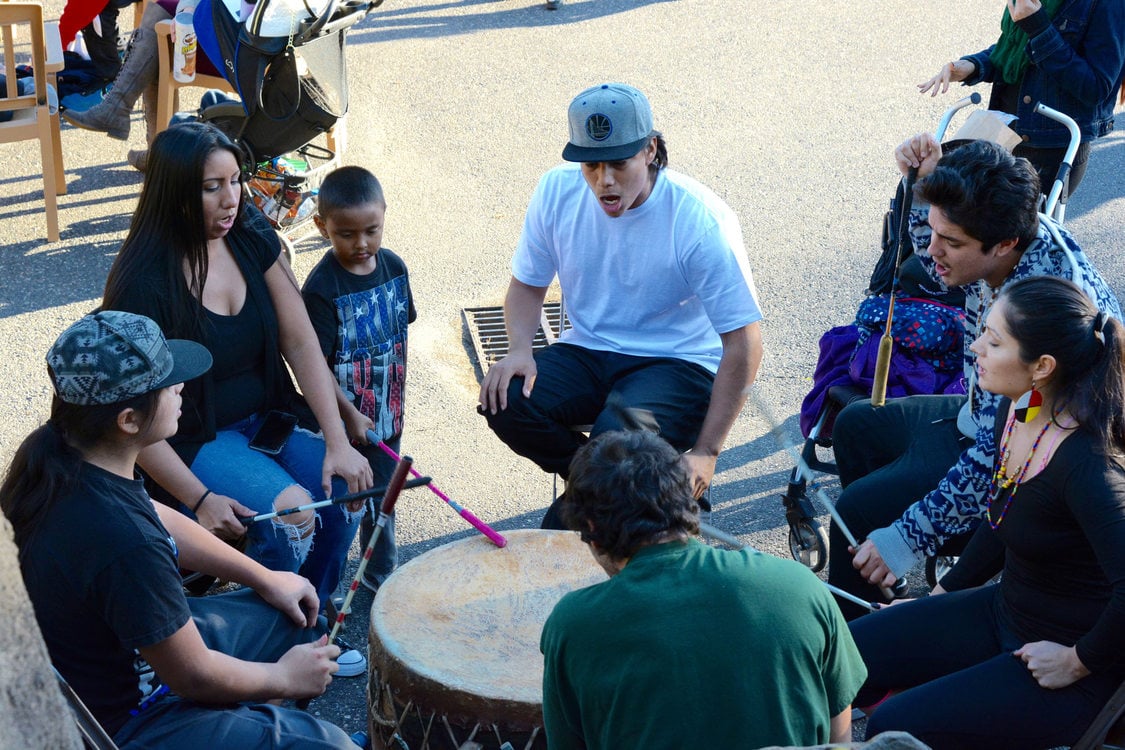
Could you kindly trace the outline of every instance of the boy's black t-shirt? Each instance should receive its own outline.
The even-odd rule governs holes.
[[[407,353],[407,325],[417,318],[405,264],[399,256],[384,247],[377,254],[375,272],[361,276],[346,272],[330,250],[311,272],[302,289],[302,294],[321,347],[339,384],[359,411],[374,421],[374,430],[381,440],[390,440],[402,432]]]

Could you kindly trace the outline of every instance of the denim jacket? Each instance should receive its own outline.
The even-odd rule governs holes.
[[[1125,3],[1120,0],[1071,0],[1062,6],[1045,29],[1030,38],[1027,48],[1030,63],[1018,85],[1017,123],[1013,126],[1031,148],[1062,148],[1070,142],[1065,126],[1033,112],[1037,101],[1074,117],[1082,133],[1083,141],[1093,140],[1110,132],[1113,127],[1113,110],[1125,67]],[[989,81],[999,86],[1005,85],[990,60],[991,47],[978,53],[962,57],[976,64],[976,72],[963,82],[965,86]]]

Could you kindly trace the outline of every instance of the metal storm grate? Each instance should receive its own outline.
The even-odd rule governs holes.
[[[484,373],[494,363],[506,355],[509,347],[508,336],[504,325],[503,308],[499,306],[465,308],[461,311],[469,331],[480,368]],[[545,302],[543,308],[540,324],[533,341],[533,350],[538,350],[547,346],[556,341],[560,332],[560,319],[563,315],[561,302]]]

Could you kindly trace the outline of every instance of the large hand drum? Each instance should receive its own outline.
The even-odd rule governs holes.
[[[499,549],[480,535],[448,544],[423,554],[400,568],[382,585],[371,610],[368,697],[370,734],[375,747],[416,750],[497,748],[508,741],[515,750],[547,747],[542,730],[542,658],[538,645],[543,624],[558,600],[569,591],[606,580],[606,575],[574,532],[524,530],[507,533],[508,545]]]

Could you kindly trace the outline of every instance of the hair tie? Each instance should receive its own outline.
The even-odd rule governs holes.
[[[1104,346],[1105,342],[1104,327],[1108,317],[1105,312],[1099,311],[1094,319],[1093,332],[1096,339]]]
[[[193,514],[197,514],[198,510],[202,505],[206,498],[212,494],[212,490],[207,489],[201,496],[195,504],[191,509]]]

